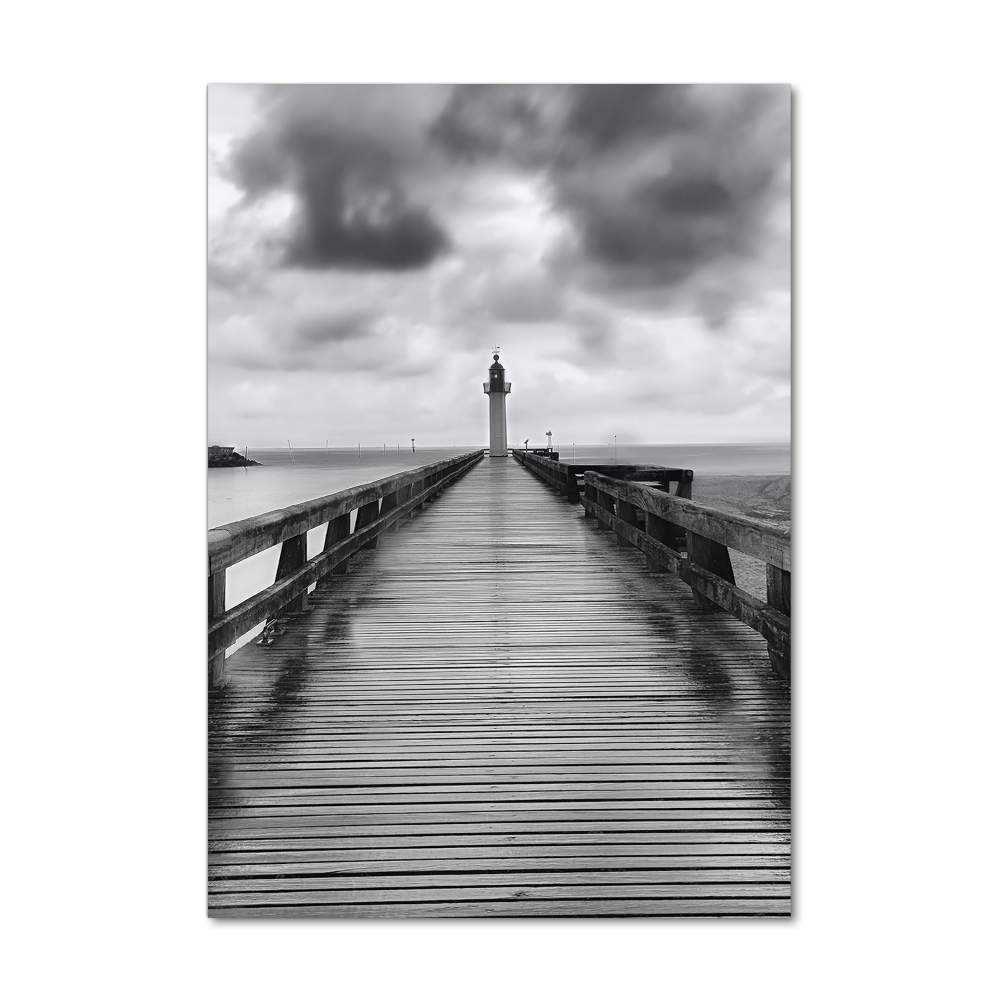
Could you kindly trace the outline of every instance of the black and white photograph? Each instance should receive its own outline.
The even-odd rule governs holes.
[[[214,85],[208,89],[208,913],[214,917],[787,917],[792,913],[791,766],[791,279],[792,91],[788,85]]]
[[[221,1],[166,6],[54,2],[5,10],[3,208],[4,619],[3,623],[4,993],[15,997],[402,998],[974,998],[995,993],[997,669],[991,614],[1000,546],[987,524],[996,490],[996,234],[1000,229],[993,26],[983,3],[668,3],[511,0],[502,5]]]

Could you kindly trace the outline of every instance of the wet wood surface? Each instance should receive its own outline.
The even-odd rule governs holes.
[[[766,641],[730,615],[698,609],[684,581],[647,571],[641,552],[620,546],[511,459],[485,459],[381,540],[378,549],[355,555],[351,574],[328,576],[272,646],[247,645],[227,660],[230,686],[209,696],[209,912],[216,916],[779,916],[791,913],[789,691],[770,669]]]

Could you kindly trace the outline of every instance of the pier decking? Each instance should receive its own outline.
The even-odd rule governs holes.
[[[273,646],[249,644],[225,661],[232,682],[209,696],[209,912],[215,916],[785,915],[790,912],[789,693],[770,667],[766,640],[729,614],[699,608],[682,579],[648,571],[643,553],[623,546],[512,459],[484,459],[355,560],[351,574],[326,576]]]

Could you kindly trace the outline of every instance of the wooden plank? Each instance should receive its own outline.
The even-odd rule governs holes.
[[[208,576],[208,621],[212,620],[225,613],[226,593],[226,572],[224,569]],[[226,683],[225,660],[225,647],[215,652],[210,650],[208,664],[209,684],[213,687],[221,687]]]
[[[275,576],[275,583],[280,583],[286,578],[292,575],[306,563],[307,539],[306,534],[302,534],[286,540],[282,544]],[[304,589],[293,600],[281,608],[277,615],[281,616],[297,611],[303,611],[308,609],[308,591]]]
[[[597,486],[596,492],[597,502],[600,507],[614,517],[615,513],[615,504],[613,495]],[[600,531],[605,522],[599,518],[596,523]]]
[[[619,500],[617,504],[617,513],[619,518],[624,522],[632,527],[639,528],[637,509],[635,505],[625,500]],[[625,536],[618,534],[618,545],[627,546],[631,544]]]
[[[332,904],[273,905],[269,904],[220,906],[212,899],[208,915],[219,917],[314,917],[377,918],[406,916],[411,918],[504,916],[509,917],[610,917],[614,916],[729,917],[786,917],[791,915],[790,899],[732,899],[720,900],[674,899],[632,899],[571,901],[561,900],[538,901],[529,899],[400,904],[396,903],[340,905]]]
[[[422,493],[359,530],[357,524],[351,536],[305,562],[300,569],[245,601],[209,623],[209,654],[225,648],[262,621],[274,615],[292,599],[318,580],[340,562],[375,540],[381,532],[421,501],[425,501],[442,487],[464,473],[483,456],[476,453],[476,458],[469,464],[447,472]]]
[[[355,524],[355,531],[359,532],[370,525],[374,524],[379,518],[379,500],[375,499],[359,508]],[[377,548],[378,542],[378,535],[376,532],[371,539],[363,544],[361,548],[370,549]]]
[[[610,476],[626,479],[640,478],[647,481],[667,483],[686,480],[690,481],[693,476],[692,470],[687,470],[644,464],[568,463],[529,453],[526,456],[523,449],[512,449],[513,457],[532,472],[548,471],[563,474],[583,475],[590,470]]]
[[[597,521],[627,536],[637,548],[658,561],[670,572],[675,574],[708,599],[764,636],[769,645],[783,654],[790,653],[790,618],[738,588],[731,582],[683,558],[681,554],[652,539],[649,535],[629,526],[609,512],[585,501]]]
[[[767,564],[766,571],[767,604],[782,614],[791,617],[791,575],[789,571]],[[788,643],[783,646],[778,644],[769,645],[769,656],[772,667],[784,680],[791,681],[790,637]]]
[[[619,499],[623,499],[678,526],[730,548],[734,548],[760,560],[787,570],[791,570],[791,532],[789,528],[745,516],[721,512],[699,503],[643,486],[614,479],[594,473],[587,473],[587,482]]]
[[[329,521],[322,551],[328,551],[335,548],[338,544],[348,538],[351,534],[350,513],[346,513],[333,518]],[[348,556],[335,565],[330,572],[340,575],[344,575],[349,572],[350,560]]]
[[[688,566],[693,567],[702,567],[709,573],[727,582],[735,587],[735,578],[728,549],[725,545],[688,529],[687,538]],[[697,605],[704,610],[726,610],[696,587],[692,587],[692,593]]]
[[[409,483],[442,474],[461,465],[481,460],[482,452],[472,452],[417,469],[399,473],[375,482],[352,488],[310,501],[210,529],[208,535],[209,573],[214,573],[342,515],[379,499]]]
[[[269,647],[245,646],[228,662],[234,679],[226,691],[209,697],[209,912],[215,916],[787,915],[790,911],[789,691],[771,673],[766,642],[735,618],[697,614],[683,576],[650,576],[640,554],[593,537],[579,508],[568,506],[518,463],[481,463],[359,561],[350,577],[332,577],[312,595],[312,608]],[[647,539],[647,534],[600,506],[606,525]]]
[[[645,530],[650,539],[659,543],[666,548],[676,549],[675,533],[676,529],[667,521],[652,513],[647,511]],[[646,566],[650,571],[659,573],[668,572],[668,568],[662,561],[647,553],[646,557]]]

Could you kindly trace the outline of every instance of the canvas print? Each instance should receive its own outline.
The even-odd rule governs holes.
[[[783,85],[216,85],[208,87],[207,468],[208,914],[214,917],[788,917],[791,913],[791,89]]]

